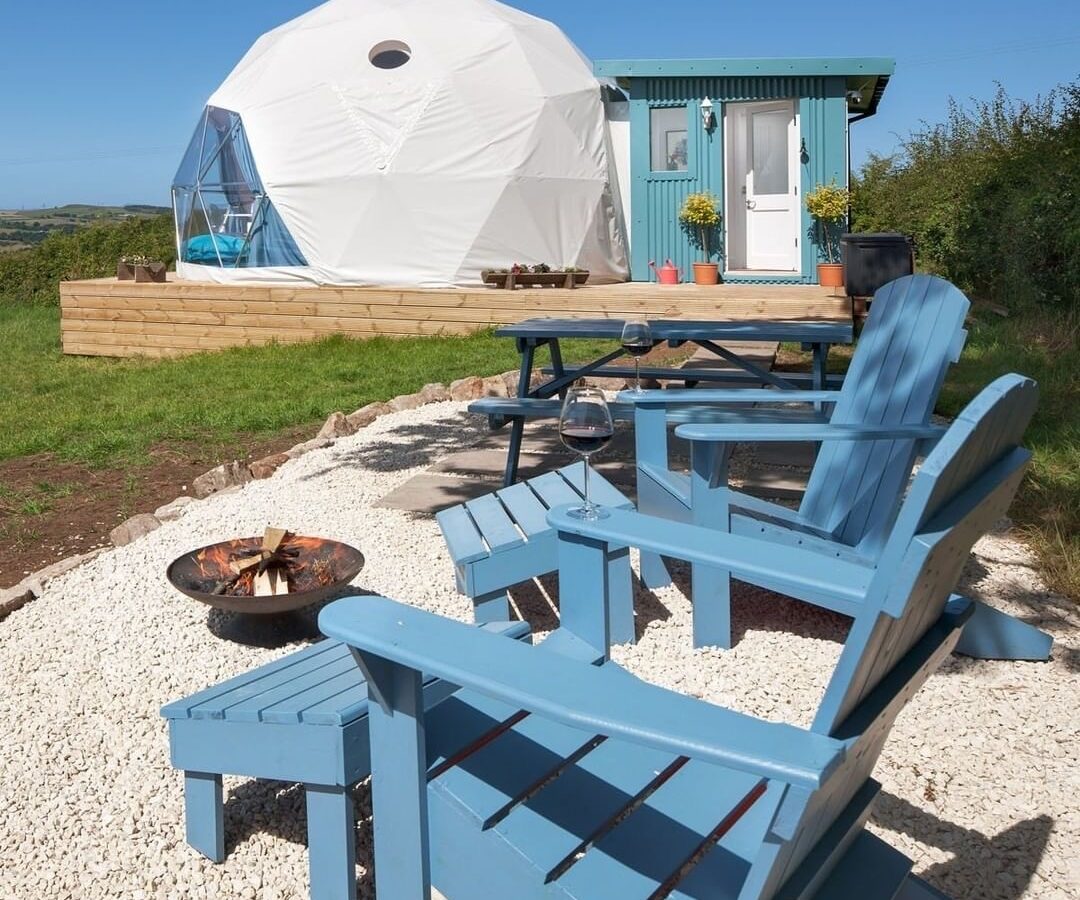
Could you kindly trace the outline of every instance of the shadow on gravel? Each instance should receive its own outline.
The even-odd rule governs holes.
[[[558,605],[559,601],[557,572],[514,586],[508,593],[519,618],[528,622],[534,634],[552,631],[559,627]],[[641,639],[648,625],[656,621],[667,621],[671,614],[650,589],[640,582],[635,572],[632,577],[633,582],[636,638]]]
[[[1020,900],[1034,877],[1054,826],[1054,819],[1046,814],[1017,822],[994,836],[988,836],[974,829],[944,820],[904,799],[883,791],[878,797],[871,817],[875,824],[887,829],[908,835],[950,854],[951,859],[931,866],[920,875],[940,890],[959,900]]]
[[[267,780],[250,780],[230,791],[224,806],[224,820],[227,855],[254,834],[265,833],[292,843],[306,846],[308,841],[305,799],[303,785]],[[371,830],[371,807],[370,782],[365,781],[351,788],[354,805],[356,861],[366,872],[358,881],[359,896],[373,896],[373,860]]]
[[[374,440],[356,448],[331,454],[331,462],[323,468],[304,476],[300,480],[313,480],[343,466],[351,466],[378,472],[391,472],[414,467],[426,467],[447,454],[474,446],[486,436],[488,427],[481,422],[471,424],[465,416],[460,421],[453,423],[421,423],[400,425],[386,433],[396,440]]]
[[[323,638],[317,624],[318,614],[326,605],[338,599],[349,596],[373,596],[372,592],[364,590],[352,585],[345,585],[323,600],[299,610],[280,614],[264,615],[238,613],[217,609],[210,609],[207,618],[207,628],[215,637],[244,645],[268,649],[274,649],[302,641],[315,641]]]
[[[852,619],[844,615],[794,599],[733,579],[731,585],[731,601],[732,645],[736,644],[750,631],[782,632],[800,637],[818,639],[838,643],[845,642]],[[687,597],[691,597],[691,567],[684,562],[666,559],[675,586]]]

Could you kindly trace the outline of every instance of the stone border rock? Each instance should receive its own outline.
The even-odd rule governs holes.
[[[187,507],[196,502],[240,490],[246,483],[271,477],[281,465],[310,451],[331,446],[340,438],[352,435],[384,415],[436,402],[473,400],[485,397],[509,397],[517,394],[519,378],[517,370],[508,372],[488,377],[471,376],[452,382],[449,386],[439,383],[426,384],[419,392],[395,397],[387,402],[372,402],[347,415],[339,411],[331,413],[314,438],[296,445],[285,452],[271,455],[246,465],[237,460],[222,464],[193,479],[191,494],[184,494],[161,506],[152,513],[139,513],[121,523],[109,533],[112,546],[124,546],[159,528],[163,523],[180,518]],[[65,558],[29,575],[12,588],[0,589],[0,621],[42,594],[48,581],[92,559],[106,548],[102,548]],[[532,385],[542,377],[538,369],[529,376]]]

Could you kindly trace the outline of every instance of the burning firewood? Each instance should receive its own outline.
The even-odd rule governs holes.
[[[300,537],[282,528],[267,528],[258,543],[248,540],[227,543],[204,549],[197,558],[198,567],[205,581],[200,589],[215,595],[240,597],[271,596],[309,591],[335,584],[340,574],[333,549],[327,556],[328,543],[314,538]]]

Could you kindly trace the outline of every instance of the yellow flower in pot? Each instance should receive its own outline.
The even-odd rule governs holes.
[[[847,217],[850,200],[849,189],[838,186],[834,181],[828,185],[820,184],[806,195],[805,201],[808,212],[815,221],[818,245],[824,257],[824,261],[817,264],[818,281],[822,286],[835,287],[843,287],[843,268],[840,262],[840,232]]]
[[[712,285],[718,284],[719,274],[717,263],[711,261],[711,237],[721,221],[718,198],[709,192],[691,193],[686,197],[679,213],[679,219],[682,225],[691,235],[696,245],[702,249],[707,260],[693,263],[694,279],[695,284]]]

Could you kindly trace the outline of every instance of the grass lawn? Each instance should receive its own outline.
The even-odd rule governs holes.
[[[1041,392],[1038,410],[1026,436],[1026,444],[1033,452],[1033,461],[1011,513],[1040,555],[1046,579],[1055,590],[1080,601],[1080,349],[1080,310],[1041,309],[1003,319],[976,305],[970,335],[960,363],[949,372],[939,403],[939,412],[952,416],[987,383],[1003,373],[1018,372],[1037,380]]]
[[[416,391],[428,382],[448,382],[472,374],[489,375],[517,368],[519,360],[512,341],[483,332],[465,337],[355,340],[336,337],[310,344],[239,348],[170,360],[111,359],[66,357],[60,352],[58,308],[0,304],[0,385],[0,420],[9,426],[0,430],[0,460],[44,452],[54,452],[59,458],[101,466],[129,465],[145,461],[150,448],[163,442],[196,440],[200,443],[226,445],[238,439],[270,435],[287,428],[317,423],[335,410],[350,412],[366,403]],[[567,342],[563,350],[569,359],[582,358],[611,342]]]
[[[370,402],[417,390],[426,383],[515,369],[519,361],[512,342],[484,331],[467,337],[357,340],[334,338],[311,344],[242,348],[172,360],[121,360],[68,357],[61,355],[56,307],[0,304],[0,422],[0,461],[52,452],[58,459],[105,469],[122,469],[148,463],[155,447],[194,444],[214,452],[242,455],[247,444],[303,426],[314,426],[333,410],[350,411]],[[938,410],[952,416],[982,387],[998,375],[1015,370],[1039,381],[1042,401],[1026,441],[1034,452],[1034,463],[1012,513],[1039,553],[1052,588],[1080,599],[1080,354],[1077,349],[1080,313],[1040,310],[1003,319],[977,306],[963,358],[949,373]],[[0,485],[0,512],[28,518],[77,488],[63,481]],[[578,341],[563,346],[568,361],[595,355],[611,342]],[[805,362],[804,356],[785,347],[783,362]],[[833,368],[843,369],[848,353],[834,353]]]

